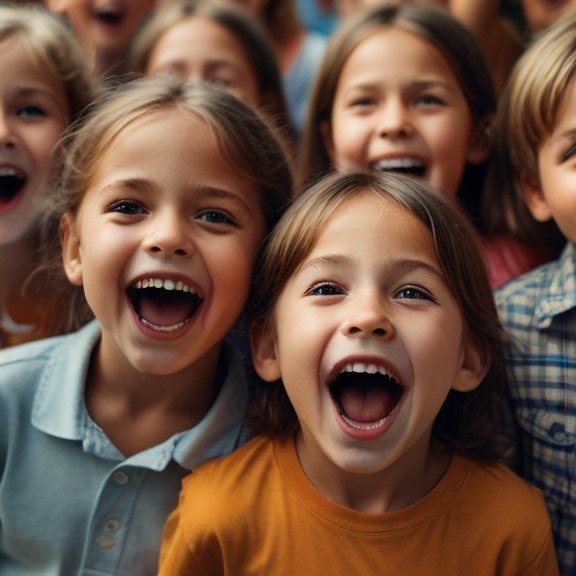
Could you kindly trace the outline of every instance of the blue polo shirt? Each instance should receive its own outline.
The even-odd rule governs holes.
[[[74,334],[38,341],[0,351],[0,575],[87,576],[118,575],[143,576],[156,574],[161,533],[166,516],[176,506],[182,478],[201,462],[230,452],[246,441],[250,435],[242,424],[247,395],[244,360],[230,345],[224,345],[223,356],[228,365],[227,376],[217,400],[202,422],[190,430],[177,434],[161,444],[125,459],[88,415],[84,401],[84,387],[91,354],[100,336],[99,326],[95,320]]]

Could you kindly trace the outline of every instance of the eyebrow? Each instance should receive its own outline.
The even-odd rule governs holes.
[[[392,269],[391,268],[401,269],[404,273],[423,269],[432,273],[444,282],[446,281],[440,270],[425,261],[411,258],[401,258],[397,259],[382,259],[382,268]],[[349,266],[353,264],[353,259],[347,256],[339,255],[323,255],[304,263],[300,268],[298,272],[302,272],[311,269],[319,267],[340,266]]]
[[[206,199],[212,198],[231,201],[242,207],[245,210],[250,211],[248,204],[238,195],[224,189],[208,186],[200,186],[190,185],[183,190],[185,194],[191,193],[198,197]],[[151,190],[156,187],[153,181],[143,178],[120,178],[109,183],[100,190],[100,194],[115,188],[130,190]]]

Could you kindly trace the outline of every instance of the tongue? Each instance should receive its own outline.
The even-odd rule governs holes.
[[[196,298],[183,292],[156,290],[145,290],[139,301],[139,315],[149,323],[156,326],[165,327],[175,326],[185,321],[193,314]]]
[[[352,386],[350,385],[344,388],[341,393],[339,399],[339,403],[345,415],[352,420],[359,423],[366,423],[375,422],[388,416],[392,411],[394,407],[394,400],[387,386],[375,385]]]

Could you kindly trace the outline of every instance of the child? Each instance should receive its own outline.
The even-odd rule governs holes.
[[[408,3],[397,6],[382,6],[353,15],[332,38],[318,75],[302,146],[301,165],[303,182],[307,183],[332,170],[398,171],[420,176],[450,196],[458,196],[479,230],[484,231],[480,213],[485,177],[491,150],[489,130],[496,111],[496,97],[490,73],[479,46],[469,31],[444,9]],[[487,266],[492,269],[490,238],[485,236]]]
[[[115,78],[121,78],[129,72],[128,64],[128,55],[130,44],[139,27],[151,13],[155,6],[155,0],[124,0],[120,2],[109,2],[98,0],[42,0],[49,9],[65,18],[80,41],[83,50],[90,63],[92,71],[98,79]]]
[[[576,233],[574,205],[575,180],[574,137],[576,129],[576,12],[553,25],[527,49],[516,70],[509,89],[512,105],[507,108],[508,143],[513,169],[532,217],[541,222],[553,219],[568,242],[559,258],[509,283],[496,292],[496,300],[504,325],[511,338],[506,351],[509,391],[520,430],[523,450],[522,474],[544,492],[552,518],[561,575],[573,574],[576,563],[576,475],[574,461],[576,442],[576,369],[574,348],[576,335],[576,284],[575,253]]]
[[[482,267],[472,228],[450,202],[423,182],[401,175],[337,174],[328,177],[299,197],[272,235],[255,283],[253,341],[255,369],[266,382],[256,414],[262,435],[226,459],[207,464],[185,479],[179,507],[166,523],[159,574],[174,576],[189,574],[309,574],[550,575],[557,574],[549,522],[541,495],[495,461],[499,452],[489,416],[501,381],[501,334],[490,288]]]
[[[176,3],[159,9],[144,26],[135,40],[132,49],[131,66],[134,71],[142,75],[173,74],[191,79],[202,79],[221,83],[237,96],[256,108],[263,108],[289,136],[289,121],[283,91],[281,75],[273,52],[264,33],[256,23],[242,11],[226,4],[206,2],[195,0]]]
[[[253,110],[220,88],[155,78],[127,85],[97,106],[69,143],[56,213],[61,213],[62,256],[67,277],[78,292],[83,291],[96,320],[72,334],[12,348],[0,353],[0,572],[7,574],[109,574],[142,576],[156,574],[161,532],[167,513],[175,506],[182,477],[202,461],[229,452],[245,441],[248,435],[242,424],[246,400],[244,362],[226,337],[244,308],[259,247],[291,196],[291,175],[280,141]]]
[[[1,4],[0,9],[0,269],[0,348],[58,333],[57,312],[52,289],[41,274],[30,281],[29,276],[38,263],[39,235],[39,220],[44,210],[43,201],[49,202],[56,161],[54,149],[65,128],[77,119],[96,94],[91,74],[75,39],[57,17],[39,6]]]

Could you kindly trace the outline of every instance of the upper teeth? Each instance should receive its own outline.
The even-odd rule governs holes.
[[[392,158],[390,159],[384,159],[374,164],[374,170],[393,170],[400,169],[419,168],[424,166],[423,162],[419,160],[412,158]]]
[[[2,177],[6,177],[6,176],[23,178],[24,177],[21,172],[18,171],[12,168],[4,167],[6,168],[0,168],[0,176]]]
[[[374,374],[379,373],[386,376],[391,376],[387,370],[383,367],[375,364],[370,363],[366,364],[364,363],[356,362],[348,364],[343,368],[342,372],[366,373],[370,374]]]
[[[169,279],[150,278],[139,281],[135,284],[135,288],[139,289],[152,288],[162,288],[170,291],[174,290],[178,291],[189,292],[195,294],[195,290],[183,282],[179,280],[175,282]]]

